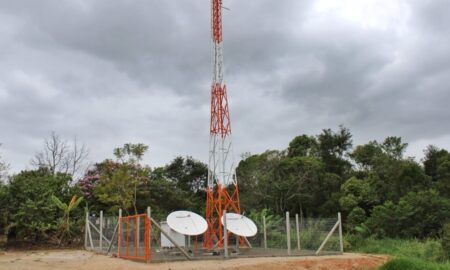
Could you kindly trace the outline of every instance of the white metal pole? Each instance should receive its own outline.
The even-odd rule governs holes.
[[[225,211],[224,209],[223,214],[224,224],[223,222],[224,228],[223,226],[224,230],[224,254],[225,258],[228,258],[228,239],[227,224],[226,213],[226,209]]]
[[[339,211],[338,214],[339,228],[339,232],[340,246],[340,250],[343,254],[344,251],[343,242],[342,225],[341,213]]]
[[[263,218],[263,227],[264,243],[264,249],[267,249],[267,239],[266,224],[266,219],[264,215]]]
[[[338,227],[339,225],[339,221],[336,222],[336,223],[328,234],[325,239],[320,246],[316,252],[316,255],[320,255],[319,254],[327,242],[334,232]]]
[[[301,249],[300,238],[300,232],[299,219],[299,215],[297,214],[295,215],[296,221],[296,227],[297,243],[297,248],[300,252]]]
[[[149,229],[148,234],[148,247],[150,250],[151,246],[151,225],[148,229]],[[151,209],[148,205],[147,210],[147,216],[150,222],[151,214]],[[147,227],[145,225],[145,220],[144,222],[144,226],[145,230],[147,230]],[[144,238],[145,236],[145,231],[144,233]]]
[[[122,231],[122,219],[121,221],[122,215],[122,210],[123,209],[119,208],[119,213],[118,224],[118,243],[117,247],[118,251],[118,255],[120,258],[122,236],[123,236]]]
[[[86,207],[85,227],[85,248],[87,251],[88,247],[88,233],[89,219],[88,219],[89,217],[89,213]]]
[[[90,224],[89,217],[89,213],[87,213],[87,218],[88,224],[87,228],[89,239],[91,250],[94,250],[94,246],[92,238],[92,236],[90,228],[91,227]]]
[[[100,236],[99,247],[101,253],[103,250],[103,212],[101,209],[100,214],[100,220],[99,224],[100,228],[99,231],[100,229],[99,236],[100,234],[99,238]]]
[[[289,212],[286,212],[286,225],[287,241],[287,254],[290,255],[291,255],[291,250],[290,233],[290,227]]]
[[[140,233],[140,217],[138,216],[135,221],[137,225],[136,228],[137,226],[137,239],[135,239],[136,243],[136,248],[139,249]],[[145,220],[144,221],[145,223]]]

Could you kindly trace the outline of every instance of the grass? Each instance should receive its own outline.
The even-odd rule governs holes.
[[[350,250],[366,253],[385,254],[393,256],[394,258],[379,268],[382,270],[423,270],[427,269],[434,270],[450,270],[450,261],[444,259],[445,256],[440,243],[435,240],[427,240],[421,241],[413,239],[408,240],[392,239],[374,239],[370,238],[366,239],[362,239],[357,237],[349,236],[347,238]]]

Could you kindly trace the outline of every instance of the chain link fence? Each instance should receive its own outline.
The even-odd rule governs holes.
[[[86,215],[85,249],[100,253],[133,259],[144,259],[148,261],[159,262],[192,259],[223,259],[225,255],[223,246],[216,246],[212,249],[206,249],[203,245],[203,235],[195,236],[185,236],[172,231],[164,221],[158,221],[151,218],[147,227],[145,223],[146,215],[123,217],[119,226],[119,216]],[[274,218],[273,216],[263,217],[259,220],[253,220],[258,228],[258,232],[255,236],[247,238],[238,237],[230,233],[228,237],[228,257],[286,256],[327,255],[343,253],[342,238],[342,226],[339,214],[336,218],[302,218],[297,215],[291,215],[287,214],[285,218]],[[144,257],[148,252],[148,258]]]

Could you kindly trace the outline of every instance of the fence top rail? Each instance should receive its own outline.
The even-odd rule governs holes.
[[[147,214],[136,214],[138,215],[124,216],[120,217],[120,219],[130,219],[140,217],[147,217]]]

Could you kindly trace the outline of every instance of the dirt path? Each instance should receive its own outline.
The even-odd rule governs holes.
[[[346,254],[338,256],[302,257],[285,257],[256,258],[236,259],[224,261],[220,260],[164,263],[147,264],[99,255],[84,251],[69,251],[44,251],[22,252],[6,252],[0,253],[0,270],[44,270],[55,269],[67,270],[71,269],[100,270],[126,270],[130,269],[137,270],[194,270],[220,270],[224,269],[231,270],[267,270],[271,269],[286,270],[288,269],[307,270],[363,270],[374,269],[389,259],[389,256],[358,254]]]

